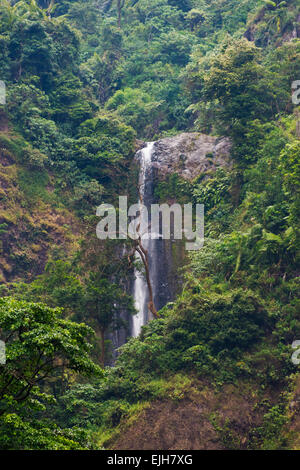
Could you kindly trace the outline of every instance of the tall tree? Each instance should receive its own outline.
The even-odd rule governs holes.
[[[125,0],[108,0],[104,3],[103,7],[103,11],[105,12],[109,11],[112,7],[115,2],[116,4],[117,13],[118,19],[118,25],[120,29],[121,27],[121,23],[122,11],[125,5]]]
[[[84,324],[79,324],[61,318],[62,311],[58,308],[54,309],[43,304],[21,301],[7,297],[0,299],[0,332],[6,348],[6,363],[0,365],[0,448],[5,449],[17,449],[32,448],[41,449],[54,448],[59,449],[74,448],[75,442],[63,437],[63,433],[52,425],[43,424],[37,419],[35,414],[45,408],[44,403],[48,401],[54,402],[54,395],[42,393],[50,388],[46,385],[53,381],[57,381],[57,374],[62,377],[67,370],[87,376],[101,375],[101,368],[93,363],[89,356],[91,346],[86,339],[92,334],[92,330]]]
[[[123,324],[120,314],[123,309],[127,312],[135,313],[131,296],[127,295],[118,285],[111,282],[107,279],[102,279],[96,274],[90,273],[89,278],[85,281],[85,285],[81,303],[83,308],[83,317],[93,322],[96,333],[98,333],[100,337],[100,362],[102,366],[104,366],[106,357],[105,336],[108,330],[118,330]]]

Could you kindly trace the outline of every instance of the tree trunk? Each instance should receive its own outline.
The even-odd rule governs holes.
[[[51,0],[47,10],[47,14],[50,19],[51,19],[51,13],[53,9],[55,2],[55,0]]]
[[[117,4],[118,16],[118,25],[120,29],[121,27],[121,14],[122,6],[122,2],[121,0],[117,0]]]
[[[101,327],[100,330],[100,362],[102,367],[104,368],[105,364],[105,332]]]
[[[296,134],[299,139],[300,137],[300,120],[298,120],[296,124]]]
[[[150,275],[149,261],[148,256],[148,251],[143,247],[142,240],[142,236],[140,233],[141,221],[137,227],[137,232],[139,236],[137,240],[135,240],[134,245],[132,252],[128,257],[130,262],[132,262],[131,260],[134,256],[136,251],[139,254],[145,268],[146,277],[146,281],[148,289],[149,296],[148,309],[152,315],[156,318],[160,317],[159,316],[154,302],[153,291]],[[143,204],[143,200],[139,189],[139,195],[140,203]]]

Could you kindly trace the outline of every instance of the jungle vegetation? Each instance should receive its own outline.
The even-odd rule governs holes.
[[[299,107],[291,101],[291,83],[300,78],[299,0],[50,0],[0,0],[0,79],[6,83],[6,104],[0,105],[0,197],[1,267],[0,336],[6,343],[7,364],[0,366],[0,449],[107,449],[122,431],[124,425],[155,400],[180,399],[191,386],[191,381],[209,382],[218,391],[225,385],[246,383],[261,390],[256,401],[261,404],[265,391],[276,391],[276,399],[262,402],[262,423],[250,431],[246,448],[267,449],[293,449],[297,437],[287,424],[291,418],[289,404],[295,392],[299,370],[291,361],[293,340],[300,339],[299,295],[300,173]],[[133,273],[119,241],[101,242],[95,239],[95,208],[103,202],[113,203],[121,193],[135,201],[133,158],[139,142],[194,131],[231,138],[233,169],[200,176],[188,184],[176,174],[156,188],[158,198],[168,194],[179,201],[186,197],[206,206],[206,242],[204,248],[188,257],[181,295],[159,312],[159,317],[144,327],[141,336],[125,343],[113,367],[107,334],[122,327],[119,313],[125,309],[131,314],[136,313],[128,287]]]

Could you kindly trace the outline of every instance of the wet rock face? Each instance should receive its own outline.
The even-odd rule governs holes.
[[[152,158],[153,166],[162,177],[172,173],[177,173],[185,179],[192,180],[200,174],[210,171],[214,171],[219,167],[223,167],[232,168],[232,163],[230,158],[231,144],[229,138],[219,138],[198,133],[184,133],[176,136],[162,139],[156,142]]]

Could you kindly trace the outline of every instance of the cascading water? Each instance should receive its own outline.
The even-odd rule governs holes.
[[[184,177],[192,180],[201,172],[205,173],[211,166],[211,159],[206,156],[213,154],[216,166],[232,168],[229,164],[231,143],[226,139],[221,140],[208,136],[184,133],[180,135],[163,139],[156,142],[147,143],[146,147],[138,152],[136,158],[140,165],[139,182],[140,199],[137,204],[143,203],[147,208],[149,213],[151,204],[160,203],[174,204],[174,195],[168,198],[168,193],[165,201],[157,200],[154,193],[155,188],[159,189],[159,183],[168,183],[168,176],[175,172]],[[149,271],[155,309],[159,311],[170,302],[174,301],[177,295],[182,289],[182,268],[186,263],[185,241],[178,240],[148,239],[143,237],[142,244],[148,253]],[[148,308],[149,298],[149,290],[144,274],[135,269],[135,280],[127,285],[134,297],[137,314],[132,316],[126,311],[121,313],[120,317],[129,328],[123,328],[113,333],[113,350],[115,351],[127,341],[129,336],[137,337],[140,333],[142,327],[152,318]],[[114,360],[118,354],[114,353]],[[137,254],[137,260],[141,259]],[[157,195],[162,193],[158,190]]]
[[[136,268],[135,270],[134,293],[133,291],[134,296],[135,306],[138,313],[133,316],[132,325],[132,336],[135,337],[139,336],[142,326],[146,324],[149,319],[148,304],[149,298],[148,287],[143,274]],[[140,199],[138,203],[145,205],[148,209],[152,201],[152,155],[154,146],[154,142],[149,142],[146,147],[139,152],[140,167],[139,184],[139,191]],[[142,232],[141,234],[143,247],[147,250],[149,259],[151,259],[151,255],[154,248],[154,244],[155,240],[147,239]],[[152,280],[153,268],[155,271],[155,266],[151,263],[150,275]],[[136,255],[137,260],[140,260],[140,255]],[[143,218],[143,214],[141,214],[141,218]]]
[[[140,233],[143,247],[148,253],[148,258],[150,278],[153,294],[154,305],[158,311],[174,298],[178,289],[178,277],[176,260],[180,260],[180,245],[173,240],[165,240],[157,238],[151,239],[146,236],[141,229]],[[156,142],[149,142],[145,148],[139,151],[137,155],[140,163],[139,186],[139,190],[140,200],[138,204],[143,204],[151,215],[151,204],[155,203],[154,191],[155,169],[154,163],[156,147]],[[149,289],[143,273],[136,269],[133,293],[136,308],[138,312],[132,319],[131,335],[135,337],[139,336],[142,327],[152,319],[152,315],[148,308],[149,298]],[[142,227],[148,229],[148,220],[143,219],[143,214],[140,217]],[[138,253],[136,260],[140,260]]]

